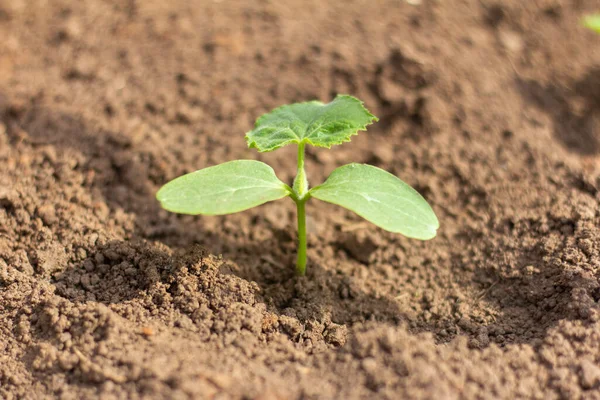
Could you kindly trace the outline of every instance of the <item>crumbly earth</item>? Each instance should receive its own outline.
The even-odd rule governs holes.
[[[596,0],[486,1],[242,1],[2,0],[0,8],[0,398],[7,399],[369,398],[478,399],[600,399],[600,37],[580,26],[577,19],[598,7]],[[281,179],[290,182],[295,172],[295,148],[260,155],[246,148],[243,136],[258,115],[284,103],[313,99],[328,101],[338,92],[359,96],[381,121],[342,147],[308,150],[308,174],[315,185],[345,162],[366,162],[387,169],[418,189],[430,201],[442,224],[437,239],[423,243],[379,230],[351,213],[316,200],[309,202],[309,270],[305,278],[294,277],[295,209],[289,199],[226,217],[182,217],[162,211],[153,196],[161,184],[183,173],[233,159],[259,159],[272,164]]]

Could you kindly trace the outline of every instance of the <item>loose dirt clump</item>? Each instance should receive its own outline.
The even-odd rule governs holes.
[[[17,0],[0,3],[0,251],[0,398],[134,398],[461,398],[600,398],[600,101],[598,36],[578,26],[580,16],[596,10],[594,1],[486,2],[339,2],[169,2],[55,1],[32,4]],[[307,278],[294,278],[294,206],[284,201],[226,217],[181,217],[162,211],[153,196],[159,186],[180,174],[232,159],[259,159],[272,164],[286,183],[295,175],[294,149],[261,155],[245,147],[243,136],[257,116],[281,104],[317,98],[327,102],[337,93],[355,94],[381,121],[334,152],[311,148],[307,153],[308,174],[317,185],[335,168],[350,160],[375,164],[403,178],[426,197],[442,222],[437,239],[422,243],[379,230],[344,209],[317,202],[309,208],[309,264]]]

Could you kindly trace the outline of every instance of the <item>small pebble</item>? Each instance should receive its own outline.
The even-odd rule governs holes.
[[[54,224],[58,221],[58,219],[56,215],[56,212],[53,206],[49,204],[47,204],[42,206],[37,209],[37,213],[42,220],[46,225],[50,226]]]

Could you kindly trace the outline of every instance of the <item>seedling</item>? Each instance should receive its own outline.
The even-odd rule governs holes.
[[[595,31],[600,34],[600,14],[592,14],[594,15],[590,15],[583,17],[582,22],[582,24],[586,27]]]
[[[349,142],[351,137],[378,119],[363,106],[361,101],[349,95],[338,95],[332,102],[325,104],[318,101],[312,101],[282,106],[260,117],[256,122],[254,129],[246,134],[248,146],[262,152],[269,152],[290,144],[297,144],[297,173],[291,187],[279,180],[270,165],[254,160],[236,160],[203,169],[181,176],[163,186],[157,193],[157,198],[164,209],[177,213],[195,215],[221,215],[239,212],[272,201],[289,196],[297,206],[298,245],[296,270],[299,275],[305,275],[307,260],[307,242],[305,206],[310,197],[345,207],[385,230],[421,240],[427,240],[435,237],[439,222],[431,207],[418,192],[392,174],[371,165],[352,163],[335,169],[324,183],[310,189],[304,167],[306,145],[329,148],[333,145]]]

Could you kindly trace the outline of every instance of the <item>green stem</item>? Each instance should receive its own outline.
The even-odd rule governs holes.
[[[296,271],[299,276],[304,276],[306,272],[307,256],[307,244],[306,225],[305,202],[304,200],[301,200],[296,203],[297,205],[297,215],[298,237],[298,243],[297,256]]]
[[[305,143],[299,143],[297,152],[298,150],[297,165],[299,170],[304,168],[305,145]]]
[[[309,197],[308,192],[308,182],[304,168],[305,144],[301,142],[298,146],[297,174],[294,180],[293,184],[294,200],[297,206],[298,245],[296,270],[298,275],[302,276],[305,275],[307,260],[307,246],[306,221],[305,204]]]

